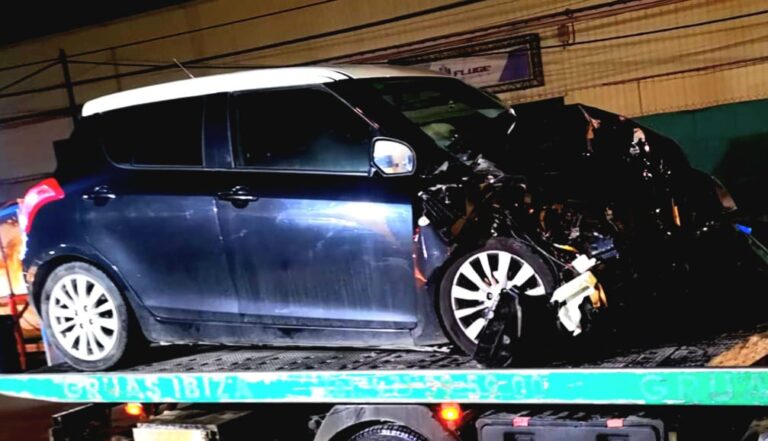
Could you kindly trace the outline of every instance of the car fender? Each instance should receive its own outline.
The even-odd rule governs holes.
[[[67,262],[78,261],[89,263],[105,273],[125,297],[140,323],[143,330],[150,329],[150,325],[156,322],[156,318],[152,315],[122,276],[119,269],[106,258],[92,248],[63,243],[56,246],[41,250],[34,256],[25,258],[26,265],[25,278],[36,311],[40,314],[40,303],[42,290],[48,275],[57,267]]]

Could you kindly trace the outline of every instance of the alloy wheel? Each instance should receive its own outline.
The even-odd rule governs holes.
[[[521,294],[529,296],[541,296],[546,294],[546,289],[541,279],[532,266],[517,256],[508,252],[491,250],[479,252],[466,260],[459,268],[454,278],[451,289],[451,305],[454,316],[461,329],[469,339],[476,343],[481,332],[491,318],[494,309],[502,292],[507,289],[514,288]]]
[[[50,326],[61,347],[71,355],[79,359],[89,361],[99,360],[109,354],[117,341],[119,325],[118,315],[114,300],[104,287],[92,278],[82,274],[64,276],[53,288],[48,305],[48,311]]]

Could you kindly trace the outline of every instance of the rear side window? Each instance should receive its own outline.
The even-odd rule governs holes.
[[[137,106],[113,111],[103,115],[102,133],[106,151],[111,160],[119,164],[139,166],[160,166],[199,167],[203,165],[203,148],[202,141],[203,119],[203,98],[189,98]]]
[[[241,93],[233,96],[233,136],[237,167],[283,170],[338,172],[368,172],[370,165],[370,144],[372,136],[371,127],[362,117],[331,93],[320,89],[287,89],[281,90]]]

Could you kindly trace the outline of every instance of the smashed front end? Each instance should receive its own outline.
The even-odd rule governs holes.
[[[581,105],[561,107],[544,115],[517,114],[504,145],[463,150],[458,161],[444,163],[432,174],[430,187],[421,192],[423,215],[419,222],[423,252],[419,265],[427,276],[441,277],[438,262],[446,256],[458,256],[492,237],[512,238],[535,250],[551,266],[558,284],[549,295],[551,318],[562,337],[581,337],[620,322],[644,334],[657,325],[653,321],[668,313],[698,315],[711,308],[719,308],[727,291],[736,286],[727,279],[765,272],[764,248],[734,223],[736,207],[728,192],[713,178],[690,167],[678,144],[624,117]],[[488,364],[507,364],[512,356],[510,348],[517,338],[502,338],[520,323],[514,307],[501,301],[478,340],[477,357]],[[427,250],[441,249],[434,243],[441,242],[445,248],[430,260]],[[729,303],[736,298],[728,291]]]

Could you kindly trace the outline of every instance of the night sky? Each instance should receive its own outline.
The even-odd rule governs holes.
[[[97,24],[185,2],[191,0],[118,0],[98,1],[76,0],[52,0],[46,1],[28,0],[24,1],[12,0],[4,3],[0,15],[0,45],[4,45],[85,26]]]

